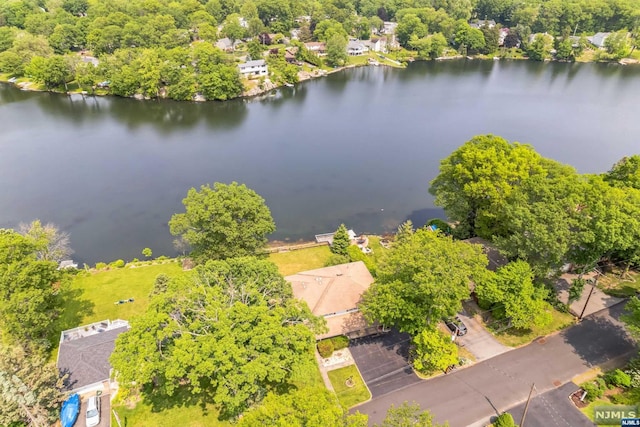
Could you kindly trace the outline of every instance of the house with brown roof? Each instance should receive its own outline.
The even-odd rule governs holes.
[[[326,54],[326,44],[323,42],[306,42],[304,44],[307,49],[312,52],[319,56],[325,56]]]
[[[369,324],[364,318],[358,307],[363,294],[370,286],[374,280],[370,272],[362,261],[337,265],[298,273],[284,278],[291,283],[294,296],[306,302],[313,314],[325,318],[329,332],[315,336],[317,340],[340,335],[345,335],[352,338],[368,335],[378,332],[377,326]]]

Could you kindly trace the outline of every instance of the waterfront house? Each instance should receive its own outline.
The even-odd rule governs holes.
[[[241,42],[237,40],[233,42],[228,38],[226,37],[221,39],[216,42],[215,46],[222,50],[226,52],[231,52],[235,50]]]
[[[68,375],[64,382],[64,390],[80,394],[98,391],[108,392],[111,385],[110,375],[112,370],[109,360],[115,346],[115,341],[118,336],[129,329],[129,322],[122,320],[106,320],[64,331],[61,334],[57,363],[57,367],[62,375]]]
[[[248,61],[242,64],[239,64],[239,68],[241,75],[248,78],[268,75],[268,67],[265,60],[261,59],[257,60]]]
[[[295,297],[306,302],[313,314],[317,316],[323,316],[330,331],[316,336],[318,340],[335,336],[342,335],[352,338],[373,334],[379,332],[377,326],[368,323],[358,308],[363,294],[374,281],[368,269],[362,261],[358,261],[319,269],[301,272],[284,278],[291,284]]]
[[[347,51],[348,55],[353,56],[360,56],[364,54],[368,49],[366,45],[361,41],[356,39],[350,39],[347,44]]]
[[[381,37],[372,37],[369,41],[363,42],[368,45],[368,50],[375,52],[386,52],[386,39]]]
[[[478,29],[484,27],[486,27],[490,29],[495,27],[497,23],[493,20],[479,20],[469,23],[470,27]]]
[[[386,22],[383,22],[383,27],[381,31],[382,34],[395,34],[395,31],[398,24],[395,22],[384,21]]]
[[[308,43],[304,43],[305,47],[311,52],[315,52],[314,53],[319,56],[323,56],[326,55],[326,44],[323,42],[306,42]]]
[[[587,40],[598,49],[604,49],[606,40],[609,36],[612,33],[606,32],[599,32],[595,34],[595,35],[587,37]]]

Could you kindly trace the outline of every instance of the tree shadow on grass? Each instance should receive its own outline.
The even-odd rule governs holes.
[[[61,332],[70,329],[75,328],[81,325],[85,317],[90,316],[94,313],[94,303],[84,298],[82,289],[74,289],[67,285],[63,285],[58,295],[60,302],[60,309],[58,317],[53,322],[49,339],[55,348],[58,346]]]

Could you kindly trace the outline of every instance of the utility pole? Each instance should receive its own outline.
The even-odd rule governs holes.
[[[524,424],[529,405],[531,398],[533,392],[535,388],[535,383],[533,383],[527,400],[524,410],[522,418],[521,417],[520,427],[524,427]]]

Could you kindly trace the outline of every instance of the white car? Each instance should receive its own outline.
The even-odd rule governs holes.
[[[92,396],[87,402],[86,417],[86,427],[93,427],[97,426],[100,422],[100,397],[96,395]]]

